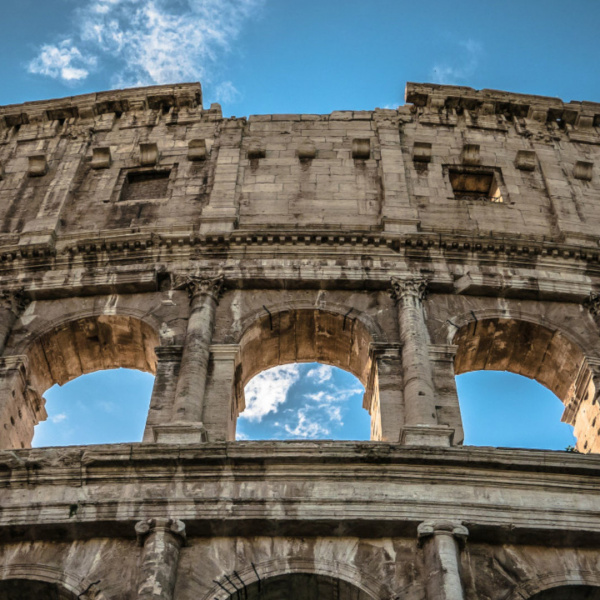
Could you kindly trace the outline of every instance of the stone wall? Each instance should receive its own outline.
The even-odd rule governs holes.
[[[218,104],[204,110],[199,83],[100,93],[0,108],[0,448],[0,600],[40,596],[56,598],[191,598],[253,600],[258,598],[509,599],[597,598],[600,587],[598,497],[600,334],[600,212],[600,105],[469,88],[407,84],[407,105],[394,110],[339,111],[326,115],[267,115],[224,119]],[[236,419],[245,407],[243,387],[253,375],[271,366],[317,360],[352,371],[365,386],[364,407],[371,415],[371,443],[235,442]],[[509,370],[539,380],[565,403],[564,420],[574,425],[579,453],[465,448],[454,374],[481,369]],[[46,418],[43,394],[49,387],[91,371],[119,367],[142,369],[156,376],[142,444],[29,450],[35,424]]]

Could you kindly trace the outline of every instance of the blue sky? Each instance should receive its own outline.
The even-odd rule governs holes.
[[[560,97],[565,100],[600,101],[600,77],[598,73],[600,4],[597,0],[572,0],[567,4],[557,0],[470,0],[409,2],[402,0],[303,0],[58,0],[1,0],[0,39],[0,105],[73,95],[126,86],[201,80],[207,105],[220,101],[225,115],[307,112],[324,113],[339,109],[367,109],[402,105],[406,81],[444,83]],[[360,419],[354,423],[350,407],[361,394],[350,394],[357,383],[335,371],[323,382],[309,372],[317,367],[302,365],[286,373],[265,376],[262,385],[271,385],[273,377],[284,380],[285,398],[259,420],[250,410],[239,429],[246,436],[274,436],[307,433],[313,421],[320,425],[322,437],[359,436]],[[97,379],[82,389],[76,380],[59,390],[75,400],[56,400],[56,388],[47,393],[50,419],[46,426],[62,427],[63,432],[78,419],[66,411],[76,406],[85,413],[93,402],[103,402],[105,408],[91,415],[94,430],[104,423],[116,430],[116,419],[132,407],[144,415],[149,397],[148,379],[124,383],[127,374],[114,372],[106,380],[121,379],[117,387],[131,386],[122,398]],[[516,398],[519,410],[537,400],[545,408],[557,400],[548,399],[531,388],[513,389],[505,374],[501,384],[478,382],[475,392],[465,391],[480,374],[459,377],[461,400],[466,405],[469,392],[477,398],[474,405],[485,417]],[[514,425],[503,427],[495,414],[496,432],[505,430],[508,437],[514,435]],[[510,390],[509,399],[495,399],[492,393],[503,387]],[[35,443],[51,443],[41,425]],[[139,424],[134,432],[118,434],[133,439],[141,435]],[[561,437],[541,443],[567,446]],[[324,399],[333,393],[344,397],[344,401]],[[318,405],[326,407],[319,418],[313,408]],[[481,421],[474,421],[472,431],[482,431]],[[58,434],[57,443],[75,443]],[[139,418],[128,412],[125,421],[132,422]],[[109,404],[124,408],[111,414]],[[509,445],[504,437],[493,445]],[[90,431],[85,439],[95,442]],[[137,392],[143,400],[132,400]],[[350,434],[346,427],[358,427]]]

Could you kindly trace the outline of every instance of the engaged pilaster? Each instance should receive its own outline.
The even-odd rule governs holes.
[[[427,599],[432,600],[464,600],[464,596],[460,570],[460,550],[468,536],[468,529],[459,523],[447,521],[429,521],[421,523],[418,527],[418,539],[423,548],[426,568],[426,582]]]
[[[397,305],[402,351],[402,360],[405,413],[404,425],[400,441],[408,445],[425,445],[448,446],[451,440],[451,430],[447,427],[438,425],[436,413],[432,367],[430,362],[428,338],[423,308],[423,302],[427,286],[427,280],[420,277],[401,279],[391,277],[391,294]]]
[[[29,302],[25,297],[22,290],[17,291],[3,291],[0,295],[0,356],[4,350],[8,338],[14,324],[21,313],[27,306]]]
[[[185,526],[183,522],[175,519],[149,519],[138,522],[135,527],[139,543],[143,546],[140,569],[138,592],[138,600],[172,600],[176,581],[180,550],[185,541]]]

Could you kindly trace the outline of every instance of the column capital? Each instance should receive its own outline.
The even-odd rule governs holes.
[[[417,537],[420,542],[424,539],[438,535],[444,535],[451,536],[461,542],[465,542],[469,534],[468,530],[461,522],[438,520],[434,521],[425,521],[418,525],[417,532]]]
[[[406,297],[413,297],[422,302],[425,297],[429,280],[423,277],[413,277],[401,278],[391,277],[390,281],[391,287],[390,294],[393,300],[397,302]]]
[[[177,519],[157,518],[153,518],[151,519],[145,519],[136,523],[135,530],[137,536],[138,544],[143,546],[146,539],[150,534],[159,532],[170,533],[180,540],[183,545],[186,539],[185,525],[182,521]]]
[[[173,288],[177,290],[182,289],[186,289],[191,300],[197,296],[206,295],[211,296],[217,303],[223,292],[224,276],[220,275],[216,277],[205,277],[183,274],[172,274]]]
[[[16,317],[27,307],[30,302],[25,296],[23,288],[16,290],[3,290],[0,294],[0,308],[11,311]]]

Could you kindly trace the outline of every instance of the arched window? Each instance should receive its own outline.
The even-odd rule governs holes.
[[[154,348],[158,345],[158,334],[148,323],[130,316],[120,315],[102,315],[63,322],[34,339],[27,348],[25,357],[18,357],[4,384],[11,389],[11,400],[3,404],[0,419],[0,446],[6,448],[30,447],[35,425],[47,417],[43,394],[55,384],[63,385],[85,374],[121,368],[138,370],[155,375],[156,359]]]
[[[490,318],[469,323],[460,328],[454,337],[454,343],[458,347],[455,362],[455,375],[476,371],[508,371],[537,381],[553,393],[565,405],[561,420],[574,426],[574,433],[577,438],[577,448],[582,452],[600,451],[600,439],[596,423],[600,419],[592,373],[580,348],[562,333],[532,322],[513,319]],[[520,415],[514,414],[513,419],[518,420]],[[483,388],[480,393],[484,395],[488,392]]]
[[[363,323],[358,319],[319,309],[293,309],[272,314],[268,313],[257,320],[246,330],[240,341],[240,359],[236,374],[235,387],[237,414],[233,415],[231,439],[235,439],[236,417],[248,407],[241,438],[252,430],[251,420],[257,421],[259,412],[270,413],[268,407],[274,404],[281,405],[292,387],[308,383],[307,378],[317,382],[320,373],[333,377],[331,367],[336,367],[355,377],[356,383],[346,382],[344,393],[358,394],[358,385],[364,389],[368,384],[372,366],[370,351],[371,336]],[[316,405],[320,402],[314,395],[303,408],[297,405],[295,423],[280,424],[280,431],[287,432],[284,425],[288,425],[288,437],[300,438],[317,437],[326,438],[331,436],[330,428],[307,422],[311,402]],[[319,390],[307,391],[297,390],[300,395],[322,393],[322,402],[328,393],[335,391],[325,386]],[[378,409],[371,412],[371,426],[380,419]],[[269,394],[268,398],[256,398],[258,393]],[[336,375],[339,384],[344,375]],[[336,401],[331,403],[333,416]],[[307,365],[303,363],[321,363],[318,365]],[[279,368],[270,372],[273,367]]]
[[[315,363],[292,363],[267,369],[252,378],[245,386],[246,408],[238,419],[237,439],[345,439],[364,440],[370,438],[370,421],[368,413],[362,409],[364,388],[358,379],[350,373],[330,365]]]

